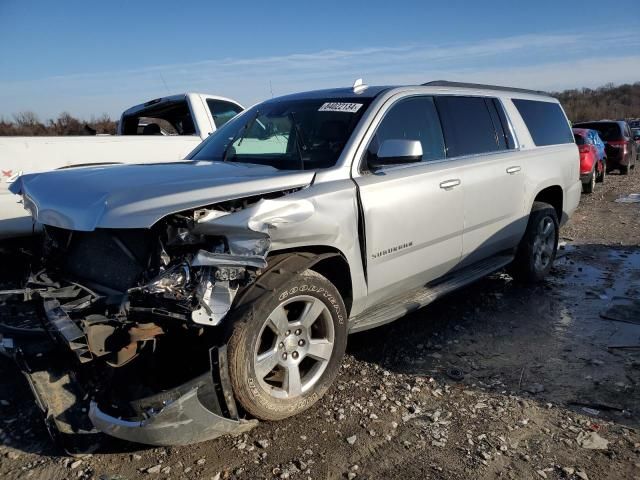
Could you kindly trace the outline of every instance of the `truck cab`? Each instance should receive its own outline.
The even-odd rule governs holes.
[[[233,100],[223,97],[198,93],[187,93],[154,99],[132,107],[123,112],[118,127],[117,135],[159,135],[168,136],[187,135],[196,136],[203,140],[237,114],[243,110],[242,106]]]

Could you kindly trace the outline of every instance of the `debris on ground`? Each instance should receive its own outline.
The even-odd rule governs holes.
[[[582,448],[596,450],[607,450],[609,441],[603,438],[596,432],[592,431],[590,432],[580,432],[577,437],[576,441]]]
[[[535,395],[536,394],[544,392],[545,389],[543,385],[539,383],[533,383],[525,387],[525,391]]]
[[[614,297],[611,302],[604,311],[600,314],[603,319],[636,324],[640,324],[640,299],[620,297]]]
[[[461,381],[464,380],[464,373],[461,369],[457,368],[453,367],[455,368],[450,368],[446,370],[446,372],[447,376],[453,380],[457,381]]]

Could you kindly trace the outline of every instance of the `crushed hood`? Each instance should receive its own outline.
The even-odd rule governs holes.
[[[283,171],[267,166],[237,163],[180,161],[173,163],[101,166],[58,170],[21,176],[9,187],[13,193],[23,195],[24,204],[38,222],[71,230],[89,231],[99,228],[148,228],[168,214],[232,199],[307,186],[312,182],[314,171]]]

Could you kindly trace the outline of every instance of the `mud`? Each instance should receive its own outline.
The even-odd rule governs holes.
[[[640,478],[640,325],[603,319],[600,314],[617,297],[640,299],[640,203],[615,203],[616,198],[640,191],[640,174],[624,177],[613,174],[590,196],[583,196],[579,211],[562,231],[563,245],[550,278],[534,288],[518,285],[502,272],[483,280],[393,324],[350,337],[348,352],[336,384],[316,406],[298,417],[279,422],[263,423],[247,434],[180,448],[151,448],[108,440],[100,452],[81,458],[65,457],[50,441],[26,383],[8,361],[0,360],[0,478],[93,478],[97,479],[168,478],[293,478],[427,478],[450,479],[477,478],[582,478],[597,479]],[[601,451],[584,448],[594,433],[607,442]],[[20,314],[3,306],[0,314]]]

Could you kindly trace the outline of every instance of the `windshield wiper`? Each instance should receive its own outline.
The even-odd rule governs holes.
[[[293,127],[295,131],[295,143],[298,153],[300,161],[300,169],[304,171],[303,151],[307,151],[308,147],[302,135],[302,133],[296,121],[294,112],[289,112],[289,116]]]
[[[238,146],[240,146],[246,134],[253,125],[257,119],[260,113],[257,109],[255,113],[231,140],[227,145],[224,150],[222,158],[223,163],[227,161],[228,154],[231,147],[234,143],[239,140]]]

